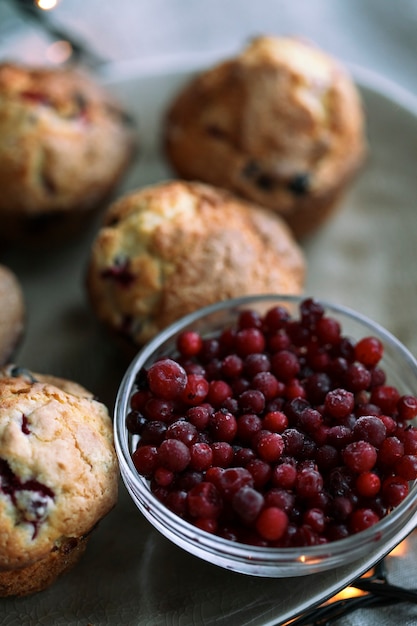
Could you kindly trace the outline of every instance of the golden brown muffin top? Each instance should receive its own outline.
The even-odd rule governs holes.
[[[137,344],[142,344],[170,323],[188,313],[216,301],[247,294],[272,292],[279,293],[299,293],[303,288],[305,268],[304,257],[287,227],[280,218],[259,207],[255,207],[222,190],[198,183],[178,181],[168,181],[128,194],[112,205],[106,214],[104,224],[98,233],[92,248],[88,279],[88,285],[91,301],[99,318],[112,328],[124,332]]]
[[[112,425],[107,409],[92,397],[90,393],[75,383],[57,378],[33,374],[10,366],[0,370],[0,569],[4,570],[22,567],[46,555],[68,537],[80,537],[90,532],[95,525],[115,504],[117,496],[118,475],[116,456],[113,446]]]
[[[257,37],[238,55],[201,72],[180,91],[167,113],[165,143],[168,157],[179,175],[191,179],[197,179],[229,189],[250,200],[273,209],[283,216],[291,215],[316,198],[324,198],[351,177],[362,162],[365,150],[364,117],[359,93],[346,69],[336,60],[313,45],[299,38]]]

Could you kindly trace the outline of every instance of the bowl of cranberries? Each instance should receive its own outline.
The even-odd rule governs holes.
[[[417,513],[417,490],[417,361],[390,332],[353,310],[307,297],[262,295],[220,302],[191,314],[168,327],[138,353],[121,382],[115,409],[115,439],[122,477],[131,497],[144,516],[165,536],[185,550],[209,562],[237,572],[266,577],[298,576],[314,573],[351,562],[399,536]]]

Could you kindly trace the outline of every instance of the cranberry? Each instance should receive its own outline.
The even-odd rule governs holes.
[[[341,326],[339,322],[335,319],[323,316],[316,323],[315,327],[318,338],[322,344],[336,345],[340,340],[341,330]]]
[[[264,538],[270,541],[275,541],[281,538],[284,534],[288,525],[288,518],[285,512],[276,507],[269,507],[262,510],[256,521],[256,527],[260,535]]]
[[[359,473],[370,471],[375,465],[377,458],[377,452],[374,446],[366,441],[355,441],[354,443],[348,444],[342,453],[343,459],[347,467],[353,471]]]
[[[127,414],[126,419],[126,427],[130,433],[135,434],[140,434],[144,425],[145,425],[147,421],[143,414],[139,411],[132,410]]]
[[[264,318],[264,327],[267,332],[276,331],[284,327],[286,322],[291,318],[287,309],[281,306],[275,306],[269,309]]]
[[[188,493],[187,502],[189,512],[192,517],[202,518],[214,518],[218,517],[222,508],[222,502],[219,494],[215,486],[210,482],[202,482],[193,487]]]
[[[342,388],[339,388],[328,392],[325,398],[324,407],[327,413],[332,417],[339,420],[345,417],[351,413],[354,407],[354,395],[350,392]]]
[[[208,444],[202,443],[197,442],[192,445],[190,449],[190,465],[193,469],[201,471],[206,470],[211,466],[213,457],[213,453],[211,448]]]
[[[264,428],[272,432],[276,432],[281,433],[287,428],[288,424],[288,419],[286,415],[283,411],[268,411],[265,415],[262,421],[263,427]]]
[[[283,463],[279,465],[276,465],[273,470],[271,479],[273,484],[278,487],[282,487],[284,489],[291,489],[294,485],[296,480],[297,472],[296,468],[292,465],[288,463]]]
[[[251,473],[245,468],[237,467],[235,468],[226,468],[219,476],[217,486],[225,499],[230,500],[236,494],[239,489],[246,486],[253,487],[254,482]]]
[[[371,509],[364,509],[359,509],[353,512],[350,519],[350,527],[353,533],[356,533],[366,529],[372,526],[379,521],[378,515]]]
[[[141,445],[159,445],[165,438],[167,430],[167,425],[162,421],[158,421],[147,421],[144,425],[141,431]]]
[[[165,436],[166,439],[175,439],[181,441],[189,447],[190,446],[197,441],[198,436],[198,432],[195,426],[189,422],[181,419],[174,422],[166,429]]]
[[[255,458],[247,463],[246,468],[251,474],[253,478],[255,488],[261,489],[269,482],[272,472],[271,467],[269,463],[261,459]]]
[[[375,416],[362,416],[355,423],[352,431],[354,439],[367,441],[378,448],[386,438],[386,428],[382,420]]]
[[[382,357],[383,353],[383,346],[380,340],[375,337],[364,337],[356,343],[355,349],[354,351],[356,359],[363,364],[368,367],[372,367],[376,366]]]
[[[382,492],[383,498],[388,507],[394,507],[401,503],[404,498],[408,495],[408,481],[405,479],[398,476],[388,476],[384,481],[382,485]]]
[[[364,472],[358,476],[356,483],[357,490],[360,495],[368,498],[375,497],[380,490],[381,486],[381,482],[379,477],[376,473],[372,472]]]
[[[262,426],[262,422],[261,418],[257,415],[252,413],[246,413],[237,418],[237,434],[240,439],[247,442],[250,442],[254,435],[261,430]]]
[[[318,494],[322,490],[323,486],[323,480],[322,476],[319,471],[312,469],[307,468],[298,472],[296,477],[295,488],[298,495],[303,498],[311,498]]]
[[[216,437],[218,441],[229,442],[233,441],[238,430],[236,418],[229,412],[225,410],[218,410],[210,417],[210,432]]]
[[[280,458],[283,452],[285,444],[280,434],[267,431],[262,431],[256,439],[256,449],[261,459],[268,462],[277,462]]]
[[[392,414],[396,410],[396,406],[398,401],[400,397],[398,390],[391,386],[386,385],[382,385],[373,388],[371,394],[370,401],[380,407],[383,412],[387,414]]]
[[[260,329],[262,326],[262,319],[259,313],[250,309],[246,309],[241,311],[238,318],[237,325],[238,329],[251,328],[255,328]]]
[[[198,405],[204,402],[209,392],[209,383],[203,375],[199,374],[189,374],[187,378],[187,382],[181,394],[182,400],[188,405]]]
[[[151,445],[144,445],[140,446],[133,452],[132,457],[133,462],[138,472],[144,476],[150,478],[157,467],[158,461],[158,451],[156,447]]]
[[[285,387],[280,383],[272,373],[268,371],[258,373],[253,377],[252,381],[252,385],[253,389],[260,391],[264,396],[265,400],[271,400],[284,391]]]
[[[286,382],[295,377],[300,370],[300,364],[296,355],[292,352],[288,350],[281,350],[275,353],[271,358],[271,366],[273,374],[280,380]]]
[[[215,407],[219,408],[226,399],[232,396],[233,392],[229,384],[222,380],[212,380],[209,384],[207,397],[207,401]]]
[[[185,331],[180,334],[177,339],[177,347],[180,354],[184,356],[196,356],[201,350],[203,346],[203,340],[201,336],[198,332],[189,330],[191,331]]]
[[[232,464],[234,456],[234,452],[232,447],[229,443],[221,441],[217,441],[219,442],[214,442],[211,446],[213,457],[213,466],[218,466],[222,468],[227,468]]]
[[[226,355],[222,361],[221,367],[221,371],[222,375],[229,379],[236,378],[242,374],[243,368],[243,361],[238,355],[234,354],[229,354],[231,355]]]
[[[242,521],[246,524],[251,524],[256,520],[264,504],[264,498],[261,493],[249,486],[243,486],[233,495],[232,502],[232,507]]]
[[[254,377],[258,374],[264,372],[269,372],[271,366],[269,357],[265,354],[253,353],[247,356],[244,361],[243,366],[244,371],[244,375],[250,379]]]
[[[265,340],[264,336],[260,330],[256,328],[244,328],[237,333],[236,338],[236,350],[239,356],[244,357],[253,353],[262,353],[265,347]]]
[[[160,465],[174,472],[181,472],[189,465],[191,456],[188,446],[180,440],[174,439],[167,439],[163,441],[158,449],[158,461]]]
[[[408,421],[413,419],[413,418],[417,417],[417,397],[410,395],[404,395],[399,398],[397,404],[398,416],[400,420],[404,420]]]
[[[179,397],[186,387],[187,379],[187,375],[184,369],[177,363],[171,359],[163,359],[153,364],[148,371],[148,379],[150,390],[157,396],[161,398],[170,400]]]

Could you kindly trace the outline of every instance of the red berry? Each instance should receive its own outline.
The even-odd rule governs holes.
[[[262,431],[256,439],[256,449],[261,459],[270,463],[278,461],[283,453],[285,444],[280,434],[267,431]]]
[[[338,388],[327,393],[324,404],[325,411],[331,416],[339,420],[347,416],[353,411],[354,405],[354,394],[342,388]]]
[[[261,493],[249,486],[243,486],[233,495],[232,502],[232,507],[242,521],[246,524],[250,524],[254,522],[263,506],[264,502],[264,498]]]
[[[379,476],[372,472],[364,472],[358,476],[356,483],[356,488],[359,494],[362,496],[369,498],[375,497],[379,492],[381,486],[381,482]]]
[[[229,412],[225,410],[218,410],[210,417],[210,431],[215,438],[219,441],[228,442],[232,442],[237,432],[237,422],[235,417]]]
[[[150,390],[159,397],[170,400],[179,397],[185,388],[187,381],[187,375],[184,369],[179,363],[167,358],[156,362],[149,369],[147,374]]]
[[[379,520],[379,516],[371,509],[364,508],[362,509],[358,509],[352,513],[350,520],[350,528],[353,533],[357,533],[366,529],[376,524]]]
[[[204,443],[199,443],[197,442],[192,445],[190,449],[190,467],[195,470],[200,471],[207,470],[211,466],[213,459],[213,453],[211,448],[208,444]]]
[[[356,359],[368,367],[375,367],[382,357],[383,353],[383,345],[380,340],[375,337],[364,337],[356,343],[354,351]]]
[[[140,446],[133,452],[132,457],[133,462],[138,472],[142,475],[148,478],[152,476],[158,464],[158,451],[156,447],[151,445],[143,445],[145,446]]]
[[[276,507],[270,507],[262,510],[256,521],[256,529],[262,537],[270,541],[278,541],[285,533],[288,526],[288,518],[285,512]]]
[[[377,452],[374,446],[365,441],[356,441],[346,446],[342,453],[344,462],[348,468],[357,473],[366,472],[372,470],[375,465],[377,458]]]
[[[190,459],[190,452],[188,446],[181,441],[176,439],[168,439],[162,442],[158,450],[158,460],[160,465],[174,472],[181,472],[189,465]]]
[[[269,431],[274,432],[282,433],[288,425],[288,419],[285,413],[281,411],[269,411],[264,417],[262,423],[264,428]]]
[[[250,327],[238,331],[236,335],[236,350],[239,356],[244,357],[252,353],[262,353],[265,347],[265,339],[263,333],[259,329]]]
[[[221,497],[213,483],[209,482],[201,482],[193,487],[188,493],[187,499],[188,509],[191,516],[198,518],[217,518],[221,511],[222,505]]]
[[[300,370],[300,364],[296,354],[288,350],[281,350],[275,353],[271,358],[271,366],[273,374],[278,378],[276,379],[286,382],[295,377]]]
[[[178,336],[177,341],[177,347],[181,355],[189,357],[192,356],[196,356],[201,350],[203,346],[203,340],[201,336],[198,332],[189,330],[190,331],[184,331]]]
[[[390,476],[383,481],[382,487],[382,491],[383,499],[385,503],[388,507],[394,507],[401,503],[408,494],[409,490],[407,480],[398,476]]]
[[[209,384],[205,377],[201,375],[197,374],[189,374],[188,376],[186,385],[181,395],[181,399],[188,405],[198,405],[205,401],[206,398],[209,391]]]
[[[404,395],[399,398],[397,403],[397,407],[399,419],[402,421],[404,420],[409,421],[417,417],[417,397],[410,395]]]

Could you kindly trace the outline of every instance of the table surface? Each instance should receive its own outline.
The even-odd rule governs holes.
[[[69,29],[88,44],[102,57],[112,63],[139,60],[141,67],[162,65],[173,56],[189,56],[209,53],[216,50],[237,49],[252,36],[261,33],[301,35],[314,41],[324,49],[350,64],[359,65],[379,74],[388,83],[394,83],[398,94],[417,94],[417,4],[416,0],[286,0],[212,0],[204,3],[197,0],[116,0],[62,0],[50,15],[59,24]],[[23,21],[13,8],[13,3],[4,1],[0,3],[0,58],[15,58],[44,62],[51,41],[32,24]],[[402,604],[393,608],[362,611],[337,622],[339,626],[390,625],[395,615],[395,622],[410,626],[417,623],[417,613],[414,606]],[[415,559],[408,560],[404,569],[395,558],[390,566],[398,584],[416,575]],[[246,617],[245,608],[241,608],[241,625],[253,623]],[[204,623],[199,617],[194,623]]]

